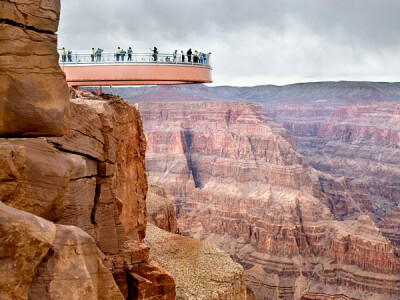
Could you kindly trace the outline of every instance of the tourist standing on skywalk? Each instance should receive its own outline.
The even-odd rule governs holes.
[[[132,61],[132,53],[133,51],[131,47],[129,47],[127,51],[128,57],[127,61]]]

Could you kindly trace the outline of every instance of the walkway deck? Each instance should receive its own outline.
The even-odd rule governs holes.
[[[93,59],[90,54],[73,55],[65,57],[60,56],[60,65],[66,75],[67,82],[71,86],[110,86],[133,85],[185,84],[206,83],[212,83],[212,68],[210,64],[203,60],[193,64],[193,58],[187,63],[187,56],[184,63],[180,55],[174,60],[172,54],[166,54],[158,55],[156,62],[151,54],[136,54],[132,55],[131,60],[127,61],[128,56],[126,54],[123,61],[121,56],[116,57],[114,53],[102,54],[101,58],[96,56]]]

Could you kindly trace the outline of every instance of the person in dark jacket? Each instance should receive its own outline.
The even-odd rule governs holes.
[[[132,55],[133,51],[131,47],[129,47],[127,51],[128,57],[127,61],[132,61]]]
[[[69,50],[67,53],[68,62],[72,62],[72,51]]]
[[[100,63],[101,59],[101,54],[102,56],[103,49],[98,48],[95,53],[96,55],[96,61],[99,61]]]
[[[189,49],[186,54],[187,54],[188,62],[191,62],[192,55],[193,53],[190,47]]]
[[[121,57],[121,61],[124,61],[124,59],[126,52],[123,48],[120,52]]]
[[[158,60],[158,53],[159,53],[157,48],[155,46],[154,49],[152,49],[150,48],[151,51],[153,51],[153,56],[152,54],[154,61],[156,61]]]

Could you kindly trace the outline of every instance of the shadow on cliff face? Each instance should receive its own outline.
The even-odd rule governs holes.
[[[192,159],[191,153],[192,155],[191,149],[194,136],[194,134],[189,130],[187,129],[182,132],[183,137],[182,141],[184,153],[186,158],[188,167],[193,177],[194,182],[196,188],[201,188],[201,182],[199,178],[198,179],[198,174],[197,170],[196,165]]]

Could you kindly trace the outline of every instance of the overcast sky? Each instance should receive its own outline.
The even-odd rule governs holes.
[[[59,46],[68,49],[83,49],[98,48],[109,49],[133,47],[135,52],[151,51],[148,49],[157,46],[160,52],[186,51],[189,47],[204,52],[212,52],[214,85],[226,85],[249,86],[264,84],[285,84],[297,82],[342,80],[400,81],[400,0],[208,0],[61,0],[61,17],[59,29]]]

